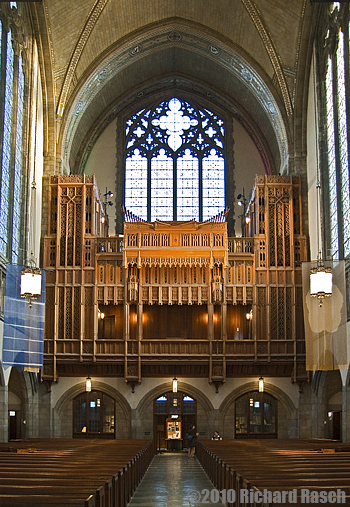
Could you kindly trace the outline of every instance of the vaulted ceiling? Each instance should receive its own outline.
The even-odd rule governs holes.
[[[60,131],[58,135],[58,148],[66,170],[79,172],[95,141],[101,132],[117,115],[142,108],[157,96],[175,94],[197,97],[200,101],[232,114],[242,123],[256,143],[272,172],[287,171],[288,158],[293,150],[296,116],[300,115],[305,91],[305,74],[309,60],[309,41],[315,9],[308,0],[212,0],[205,2],[197,0],[79,0],[67,4],[67,0],[44,0],[43,7],[48,31],[53,72],[55,111],[60,119]]]

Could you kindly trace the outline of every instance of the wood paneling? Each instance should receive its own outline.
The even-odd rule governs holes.
[[[207,339],[207,312],[205,306],[190,305],[144,305],[143,310],[143,339]]]

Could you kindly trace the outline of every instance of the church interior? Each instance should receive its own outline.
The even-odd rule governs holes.
[[[350,139],[349,2],[327,2],[319,0],[239,0],[193,1],[44,0],[0,2],[0,175],[0,442],[42,438],[155,441],[158,450],[185,450],[188,427],[195,425],[201,439],[209,439],[216,430],[224,440],[291,439],[327,439],[345,443],[350,441],[350,391],[348,370],[350,217],[349,145]],[[23,276],[39,282],[39,288],[22,290]],[[312,275],[321,275],[324,285],[315,290]]]

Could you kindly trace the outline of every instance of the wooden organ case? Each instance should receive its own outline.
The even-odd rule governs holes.
[[[293,381],[303,381],[305,377],[302,303],[301,262],[306,259],[306,240],[302,233],[300,182],[298,177],[258,176],[244,218],[244,237],[228,237],[224,214],[205,222],[143,222],[127,212],[123,236],[107,236],[108,219],[93,176],[51,176],[50,192],[49,232],[44,239],[44,267],[47,271],[46,286],[45,352],[42,378],[51,381],[65,375],[88,374],[123,377],[133,387],[149,376],[194,376],[205,377],[218,388],[227,377],[260,375],[291,376]]]

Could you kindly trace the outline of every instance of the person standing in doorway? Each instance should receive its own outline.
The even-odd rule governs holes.
[[[188,443],[188,456],[189,458],[193,458],[195,454],[195,452],[196,440],[199,434],[196,431],[195,425],[192,425],[187,435]]]

